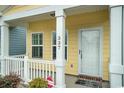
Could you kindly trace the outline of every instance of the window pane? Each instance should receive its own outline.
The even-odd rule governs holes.
[[[39,45],[42,45],[43,43],[43,35],[41,34],[39,34]]]
[[[38,47],[32,47],[32,57],[38,57]]]
[[[67,40],[68,42],[67,38],[68,40],[67,33],[66,31],[65,34],[65,45],[67,45]]]
[[[42,46],[38,47],[39,46],[33,46],[32,49],[32,57],[35,58],[42,58],[43,56],[43,50]]]
[[[52,35],[52,44],[55,45],[56,45],[56,32],[53,32]]]
[[[67,61],[67,46],[65,46],[65,58]]]
[[[53,53],[52,51],[53,55],[53,59],[56,59],[56,46],[53,46]]]
[[[43,35],[40,33],[36,34],[32,34],[32,44],[35,45],[42,45],[43,43]]]
[[[38,45],[38,34],[35,34],[35,39],[34,37],[35,42],[34,40],[34,45]]]
[[[32,44],[34,45],[38,45],[38,34],[32,34]]]
[[[34,46],[34,40],[35,36],[36,35],[32,34],[32,43]]]
[[[53,39],[52,44],[55,45],[56,45],[56,32],[53,32],[52,35],[52,41]],[[66,31],[65,34],[65,45],[67,45],[67,40],[68,42],[67,38],[68,40],[67,33]]]
[[[43,47],[39,47],[39,52],[40,50],[39,54],[39,58],[43,58]]]

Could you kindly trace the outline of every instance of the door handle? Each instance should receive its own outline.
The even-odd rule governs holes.
[[[79,53],[82,60],[82,50],[79,50]]]

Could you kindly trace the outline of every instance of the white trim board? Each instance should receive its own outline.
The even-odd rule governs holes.
[[[33,16],[46,13],[53,12],[60,10],[60,9],[64,10],[65,9],[75,7],[80,5],[58,5],[60,6],[56,5],[48,5],[50,6],[46,6],[34,9],[20,12],[5,16],[2,17],[4,21],[8,21],[21,18]]]
[[[81,33],[83,30],[87,31],[86,30],[88,31],[89,30],[99,30],[100,32],[100,67],[101,65],[100,69],[101,67],[100,72],[100,77],[103,77],[103,53],[102,55],[103,51],[103,46],[102,48],[103,44],[103,31],[102,27],[97,27],[95,28],[80,29],[79,31],[78,34],[78,74],[81,74],[80,69],[81,69],[80,65],[81,67],[81,57],[80,53],[81,47],[81,41],[80,43],[81,39]]]

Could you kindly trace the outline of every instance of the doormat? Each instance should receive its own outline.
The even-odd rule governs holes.
[[[85,86],[95,88],[102,88],[102,83],[96,81],[86,80],[82,80],[78,79],[75,83],[75,84],[79,84]]]

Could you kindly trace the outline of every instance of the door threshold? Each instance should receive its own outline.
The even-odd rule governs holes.
[[[89,80],[98,81],[102,81],[102,78],[97,76],[93,76],[80,74],[79,76],[78,74],[78,79],[81,80]]]

